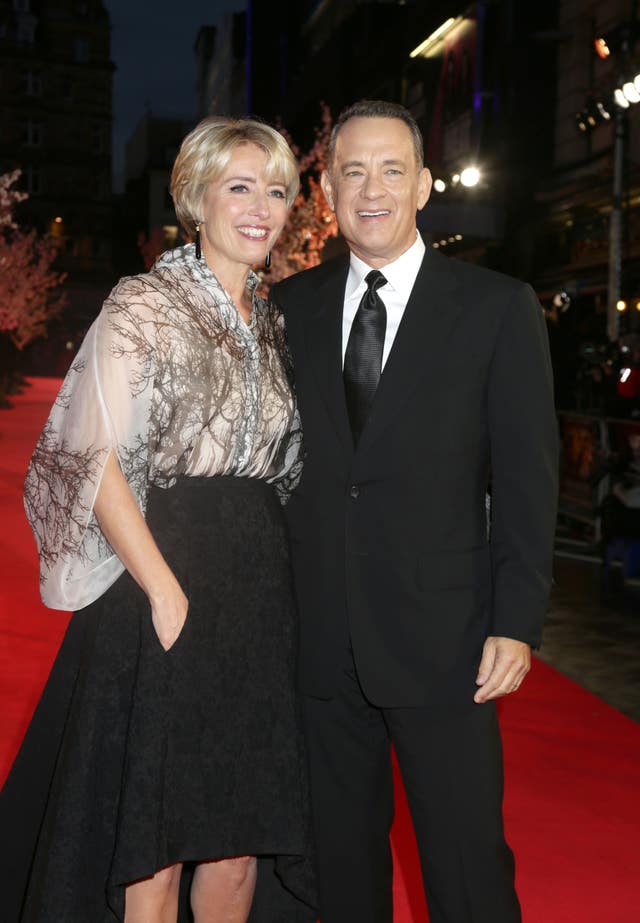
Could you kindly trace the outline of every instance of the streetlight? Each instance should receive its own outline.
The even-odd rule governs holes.
[[[611,119],[611,113],[608,105],[601,99],[596,99],[591,97],[587,99],[585,108],[575,114],[577,127],[584,132],[592,130],[601,122],[609,122]],[[622,94],[623,98],[626,103],[626,97]]]
[[[623,94],[630,103],[635,104],[640,102],[640,91],[639,93],[634,82],[629,81],[623,84],[622,89]]]
[[[630,106],[630,102],[625,95],[622,88],[616,88],[614,92],[614,98],[615,102],[619,108],[624,109],[628,109]]]
[[[469,166],[462,171],[460,175],[460,182],[467,188],[475,187],[480,182],[480,171],[475,166]]]

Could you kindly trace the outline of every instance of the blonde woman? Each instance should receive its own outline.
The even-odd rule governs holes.
[[[162,255],[149,273],[121,280],[103,306],[66,378],[32,458],[26,481],[25,505],[40,551],[42,598],[51,608],[75,610],[61,651],[2,797],[3,836],[23,841],[5,870],[16,910],[2,919],[46,923],[168,923],[195,918],[196,923],[245,923],[253,906],[252,921],[313,920],[313,887],[308,857],[307,796],[293,676],[296,631],[287,546],[280,503],[299,474],[301,441],[281,316],[256,294],[254,267],[267,261],[299,187],[295,160],[281,135],[264,123],[211,117],[200,123],[184,140],[172,171],[171,190],[179,220],[196,242]],[[26,810],[36,837],[18,835],[31,787],[35,805]]]

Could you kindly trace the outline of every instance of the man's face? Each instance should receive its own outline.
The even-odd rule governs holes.
[[[431,176],[426,168],[419,169],[416,162],[411,131],[401,119],[384,117],[355,117],[346,122],[337,136],[334,160],[322,177],[322,188],[331,207],[335,212],[340,229],[351,250],[372,268],[379,268],[396,259],[414,243],[416,238],[416,211],[422,208],[428,200],[431,188]]]

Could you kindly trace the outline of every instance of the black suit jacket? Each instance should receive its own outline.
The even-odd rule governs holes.
[[[285,314],[307,453],[301,482],[288,504],[295,580],[301,618],[300,685],[305,693],[327,699],[334,693],[347,648],[351,644],[363,691],[374,704],[388,707],[471,700],[484,639],[492,633],[538,645],[549,591],[557,490],[557,431],[546,329],[541,308],[530,287],[506,276],[445,257],[428,248],[383,373],[361,441],[354,451],[344,397],[341,350],[343,301],[349,258],[343,257],[280,282],[271,294]],[[491,471],[492,499],[491,541],[487,539],[485,497]]]

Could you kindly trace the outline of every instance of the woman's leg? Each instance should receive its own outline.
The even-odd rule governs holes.
[[[250,911],[256,884],[257,864],[255,857],[244,856],[200,863],[195,870],[191,891],[191,904],[196,923],[246,923]]]
[[[144,879],[127,886],[125,902],[125,923],[177,923],[179,889],[182,865],[177,864],[160,870],[151,878]]]

